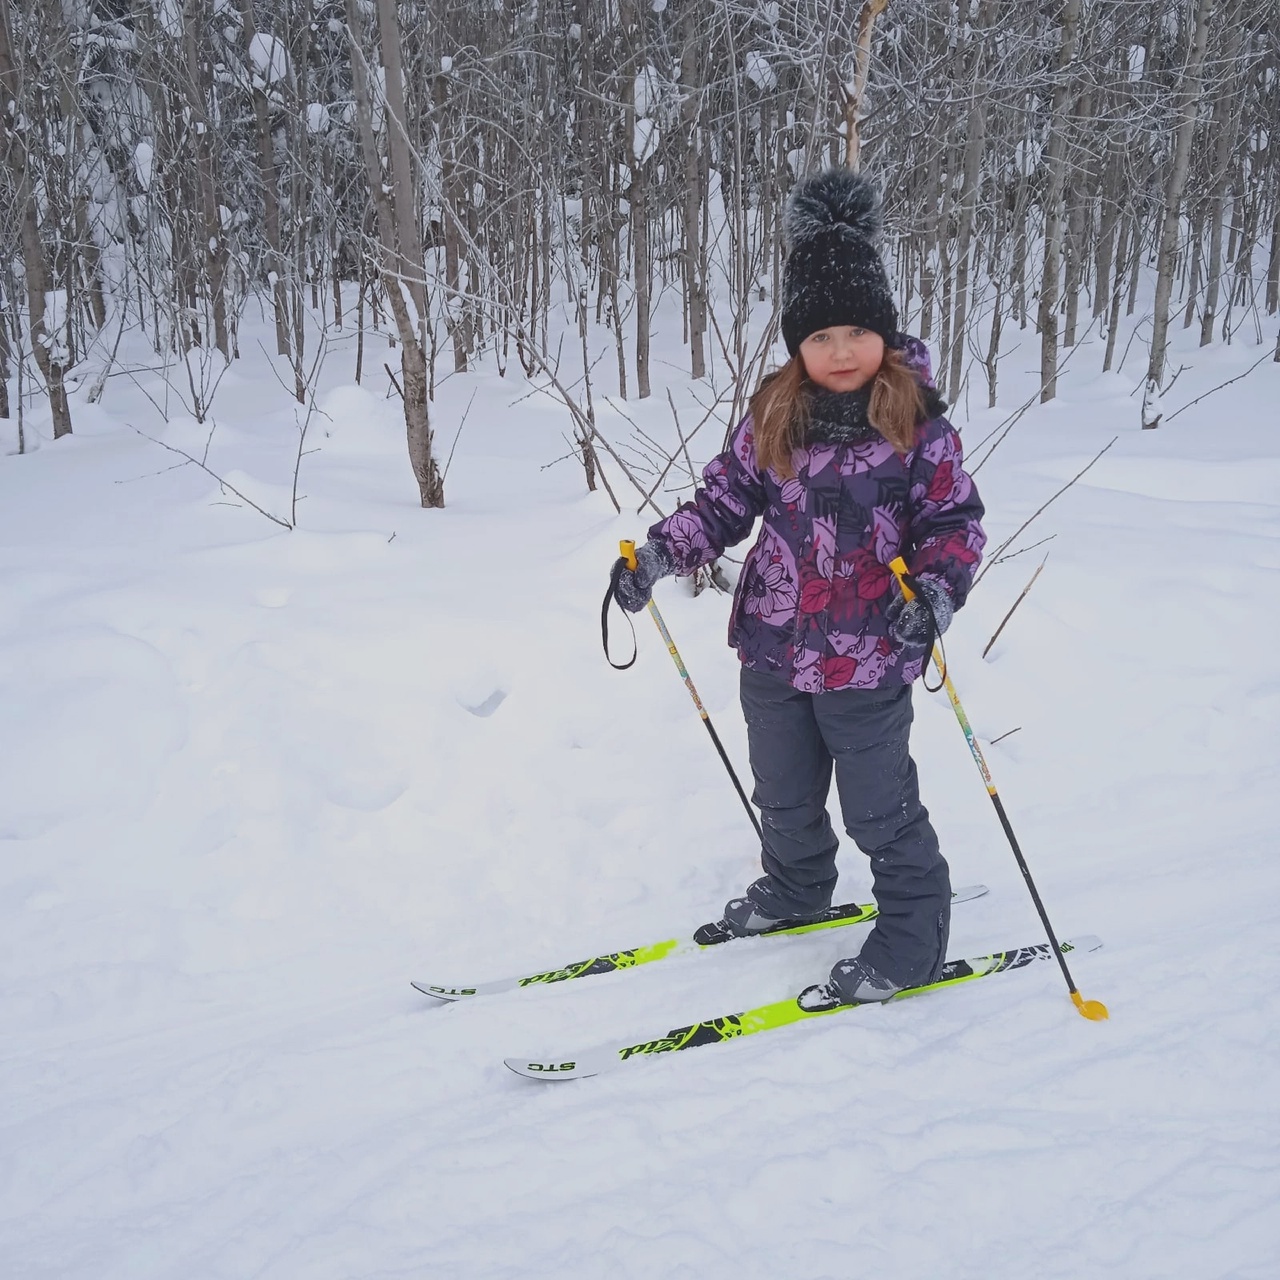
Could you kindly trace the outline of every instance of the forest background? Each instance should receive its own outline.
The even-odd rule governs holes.
[[[690,377],[715,382],[707,416],[731,423],[772,356],[772,314],[783,257],[780,210],[797,176],[822,163],[860,163],[886,190],[887,246],[905,324],[935,348],[938,381],[951,401],[995,404],[1002,360],[1031,333],[1039,349],[1041,401],[1054,398],[1058,373],[1088,339],[1107,370],[1137,341],[1147,366],[1142,425],[1161,423],[1169,324],[1197,327],[1202,345],[1246,329],[1257,344],[1280,309],[1280,22],[1269,0],[1078,0],[1037,5],[984,0],[873,0],[843,7],[820,0],[541,0],[429,0],[40,0],[0,4],[0,415],[15,421],[17,451],[31,447],[31,428],[59,437],[74,430],[74,397],[102,401],[113,378],[163,377],[157,411],[209,421],[222,374],[238,357],[246,310],[268,317],[286,391],[307,406],[336,334],[355,335],[353,378],[389,359],[406,418],[409,457],[424,507],[444,505],[444,459],[430,408],[439,378],[489,360],[559,398],[591,489],[608,453],[650,502],[662,464],[642,440],[616,451],[597,428],[598,397],[647,398],[655,392],[649,345],[660,306],[677,302]],[[1147,309],[1122,352],[1116,336],[1139,302]]]

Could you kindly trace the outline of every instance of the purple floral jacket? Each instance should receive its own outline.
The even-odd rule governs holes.
[[[744,565],[730,614],[729,641],[747,668],[779,674],[798,689],[809,693],[910,683],[920,675],[927,655],[922,647],[905,647],[890,636],[885,609],[898,591],[888,564],[902,554],[912,573],[941,579],[958,609],[968,595],[986,538],[980,523],[983,507],[971,478],[963,471],[961,442],[953,426],[941,415],[919,425],[915,448],[901,456],[881,437],[848,444],[811,444],[792,455],[797,478],[785,481],[757,464],[750,415],[734,431],[728,449],[708,464],[693,498],[648,531],[668,548],[678,574],[689,574],[748,536],[757,518],[764,517],[760,534]],[[918,339],[902,337],[897,344],[924,384],[931,386],[928,352]]]

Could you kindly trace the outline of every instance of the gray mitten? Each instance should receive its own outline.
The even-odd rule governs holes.
[[[646,607],[651,597],[654,584],[663,577],[675,572],[675,564],[665,544],[652,538],[635,551],[636,567],[633,571],[623,564],[617,574],[614,593],[619,604],[630,613],[640,612]]]
[[[936,622],[936,633],[940,634],[946,631],[953,617],[954,609],[950,593],[941,580],[933,577],[924,577],[910,580],[917,596],[909,601],[899,594],[889,605],[886,611],[891,636],[901,643],[913,646],[926,646],[934,636],[932,623]]]

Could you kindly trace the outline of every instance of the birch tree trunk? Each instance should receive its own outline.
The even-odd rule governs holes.
[[[844,165],[855,172],[860,169],[861,151],[860,120],[868,75],[872,35],[876,19],[887,8],[888,0],[865,0],[859,17],[855,46],[854,74],[851,86],[845,86],[844,108],[845,144]]]
[[[705,195],[704,186],[706,167],[702,162],[701,117],[701,82],[694,69],[705,65],[694,20],[696,6],[687,3],[682,20],[682,55],[680,61],[681,113],[684,147],[683,258],[692,377],[699,380],[706,375],[705,346],[704,338],[707,326],[707,298],[702,249],[701,214]]]
[[[1076,52],[1081,0],[1066,0],[1062,14],[1060,39],[1045,160],[1048,181],[1044,198],[1045,220],[1044,260],[1038,319],[1041,341],[1041,403],[1055,398],[1059,340],[1060,273],[1064,233],[1063,197],[1065,188],[1068,150],[1067,141],[1070,95],[1069,69]]]
[[[1280,306],[1280,207],[1278,205],[1273,220],[1266,280],[1266,307],[1268,314],[1274,314]]]
[[[1211,128],[1216,135],[1212,184],[1209,196],[1209,237],[1205,284],[1205,296],[1201,318],[1200,346],[1208,345],[1213,340],[1222,275],[1222,237],[1226,199],[1235,134],[1232,126],[1236,116],[1235,103],[1238,95],[1236,86],[1229,74],[1224,74],[1215,97]],[[1223,18],[1224,30],[1223,60],[1228,69],[1236,62],[1243,34],[1238,3],[1228,6]]]
[[[0,3],[0,147],[17,197],[14,212],[19,220],[32,351],[48,392],[55,440],[72,433],[72,421],[65,383],[66,367],[58,338],[48,328],[46,299],[53,276],[40,233],[33,158],[23,138],[27,124],[18,120],[29,105],[24,75],[17,64],[11,32],[9,5]]]
[[[10,405],[8,383],[11,372],[11,348],[8,309],[12,299],[10,282],[6,278],[0,290],[0,419],[8,419],[10,415]],[[4,264],[0,264],[1,271]]]
[[[971,96],[967,118],[965,150],[962,165],[962,184],[958,214],[955,297],[946,398],[954,402],[958,398],[963,368],[970,284],[970,267],[975,209],[985,137],[986,94],[979,91],[986,71],[983,44],[985,33],[993,25],[998,7],[997,0],[983,0],[978,11],[967,73]]]
[[[276,168],[265,78],[261,84],[251,79],[251,89],[258,145],[258,163],[264,203],[264,231],[268,252],[267,261],[268,279],[272,286],[277,355],[288,356],[290,349],[287,293],[285,288],[278,173]],[[246,47],[246,65],[249,76],[253,77],[252,61],[248,54],[257,33],[251,0],[239,0]]]
[[[1156,429],[1163,414],[1159,400],[1166,364],[1168,325],[1184,192],[1186,187],[1194,126],[1202,90],[1202,73],[1213,0],[1198,0],[1191,48],[1183,75],[1181,116],[1176,133],[1174,154],[1165,191],[1164,211],[1157,263],[1157,278],[1150,355],[1142,411],[1142,429]]]
[[[361,150],[377,219],[379,261],[400,340],[403,399],[409,456],[424,509],[444,507],[443,479],[434,460],[428,410],[428,371],[423,337],[427,313],[422,249],[416,222],[417,193],[409,168],[410,155],[405,125],[405,105],[394,0],[379,0],[379,33],[383,50],[387,95],[387,127],[390,141],[391,183],[385,181],[373,123],[369,80],[361,36],[360,0],[345,0],[349,40],[352,52],[352,75]]]
[[[1074,174],[1066,195],[1066,219],[1064,279],[1065,305],[1065,330],[1063,336],[1064,345],[1069,348],[1076,345],[1080,296],[1084,286],[1086,258],[1087,211],[1093,198],[1094,175],[1093,170],[1073,161],[1069,166]],[[1093,95],[1087,91],[1081,97],[1073,126],[1073,133],[1076,138],[1092,138]]]
[[[224,358],[230,360],[225,289],[227,266],[227,251],[222,231],[217,184],[217,173],[213,151],[214,133],[209,111],[212,97],[212,69],[207,56],[202,56],[197,46],[198,23],[195,0],[184,0],[184,53],[186,61],[186,107],[190,115],[195,136],[196,173],[203,238],[203,259],[213,320],[215,345]]]

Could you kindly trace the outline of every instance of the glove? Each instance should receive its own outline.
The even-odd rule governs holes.
[[[634,570],[627,568],[624,560],[618,561],[614,594],[619,604],[630,613],[640,612],[646,607],[651,597],[654,584],[663,577],[675,572],[675,564],[664,542],[652,538],[635,552],[636,566]]]
[[[886,611],[891,636],[900,643],[910,646],[927,646],[934,636],[934,622],[939,635],[946,631],[953,617],[954,609],[950,593],[940,579],[929,577],[910,580],[916,595],[910,602],[900,594],[892,600]]]

